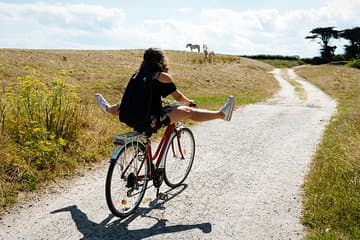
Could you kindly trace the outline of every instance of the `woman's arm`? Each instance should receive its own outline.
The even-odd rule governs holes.
[[[174,92],[170,94],[175,100],[185,104],[185,105],[190,106],[194,104],[194,102],[195,101],[191,100],[184,95],[181,91],[177,90],[174,91]]]
[[[175,91],[170,94],[175,100],[180,102],[186,105],[191,106],[194,102],[195,101],[191,100],[184,95],[180,90],[176,89]],[[161,72],[158,79],[160,82],[167,83],[173,83],[172,77],[170,74],[162,72],[162,74]]]

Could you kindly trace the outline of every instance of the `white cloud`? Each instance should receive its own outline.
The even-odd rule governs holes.
[[[339,29],[355,27],[360,21],[360,0],[331,0],[319,8],[290,10],[283,13],[276,9],[269,9],[242,11],[237,11],[229,9],[199,9],[195,11],[191,8],[174,9],[174,13],[181,14],[163,19],[161,14],[151,15],[143,15],[145,19],[138,19],[141,14],[136,16],[128,15],[120,8],[107,8],[99,5],[79,4],[47,4],[43,3],[25,4],[12,4],[0,3],[0,32],[1,36],[0,45],[8,47],[22,47],[21,36],[27,37],[27,47],[67,48],[71,47],[102,48],[144,48],[152,46],[168,49],[185,49],[186,42],[199,43],[206,43],[217,52],[223,52],[237,54],[283,54],[307,56],[312,56],[317,53],[318,45],[304,38],[315,27],[335,26]],[[41,34],[41,41],[34,40]],[[132,18],[137,18],[134,22]]]
[[[125,14],[122,9],[111,8],[107,8],[97,5],[75,4],[56,4],[54,5],[42,3],[24,4],[14,4],[0,3],[0,21],[9,22],[18,22],[38,24],[41,27],[54,27],[66,29],[75,29],[81,31],[100,31],[104,29],[110,29],[122,24],[125,19]]]
[[[193,9],[191,8],[180,8],[175,10],[179,13],[185,14],[188,14],[193,12]]]
[[[210,35],[217,39],[211,43],[216,45],[220,42],[227,41],[234,51],[245,53],[252,52],[256,53],[281,54],[291,54],[291,48],[294,54],[311,56],[318,53],[313,51],[319,47],[314,43],[304,39],[314,27],[321,27],[334,26],[340,29],[355,27],[355,24],[360,22],[360,0],[332,0],[322,7],[318,9],[309,9],[295,10],[282,13],[275,9],[262,10],[239,12],[227,9],[208,9],[203,11],[201,15],[201,19],[205,29],[205,34]],[[338,52],[342,50],[338,47]]]

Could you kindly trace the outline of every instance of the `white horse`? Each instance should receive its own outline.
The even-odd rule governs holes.
[[[188,43],[186,46],[186,48],[190,47],[191,52],[193,49],[197,49],[198,52],[200,52],[200,45],[196,44],[194,44]]]
[[[205,58],[206,59],[207,59],[212,56],[215,56],[215,52],[214,51],[209,49],[207,45],[208,44],[203,44],[203,50]]]

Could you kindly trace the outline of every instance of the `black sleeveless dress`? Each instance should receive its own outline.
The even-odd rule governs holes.
[[[163,83],[158,80],[159,79],[154,79],[153,82],[152,96],[151,111],[151,117],[152,121],[151,126],[154,130],[155,131],[165,125],[169,125],[169,119],[165,120],[166,114],[172,109],[167,107],[163,107],[161,103],[161,97],[165,98],[176,90],[176,87],[174,83]]]

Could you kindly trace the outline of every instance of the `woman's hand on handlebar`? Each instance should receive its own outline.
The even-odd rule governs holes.
[[[197,106],[194,100],[190,100],[189,104],[187,105],[190,107],[196,107]]]

